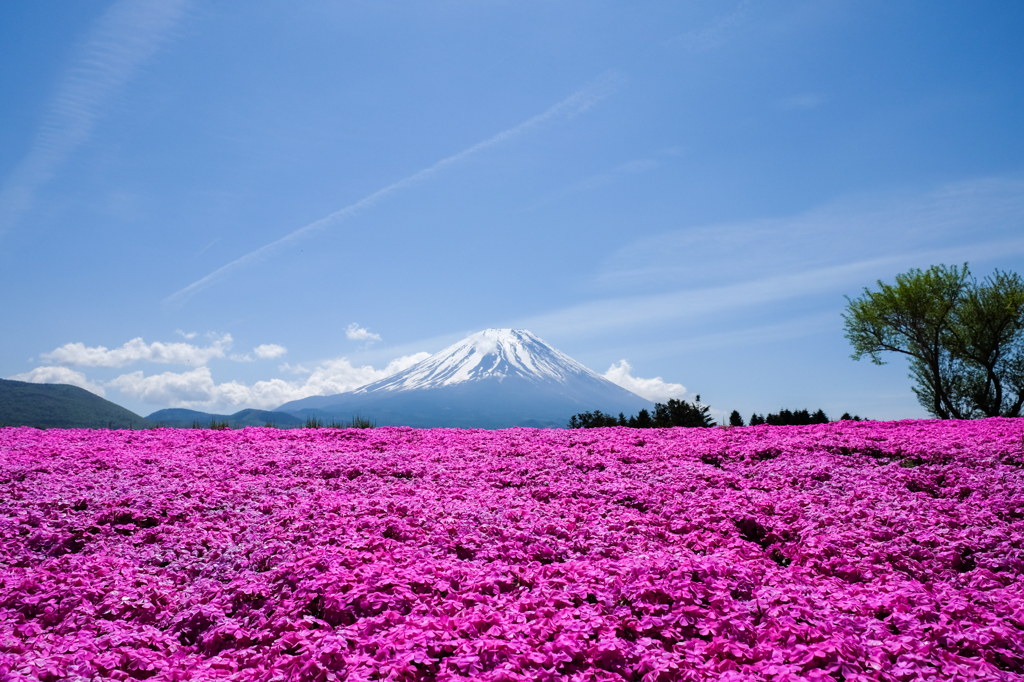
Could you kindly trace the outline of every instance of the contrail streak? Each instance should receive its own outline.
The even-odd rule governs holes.
[[[612,93],[618,86],[621,77],[615,72],[608,72],[594,84],[576,92],[547,110],[513,127],[501,132],[458,153],[443,159],[416,173],[378,190],[358,201],[314,222],[310,223],[227,264],[164,299],[163,306],[179,307],[196,294],[227,277],[236,271],[265,261],[276,252],[297,241],[334,226],[374,205],[389,195],[427,179],[444,169],[496,145],[510,140],[548,120],[561,115],[571,118],[585,111]]]

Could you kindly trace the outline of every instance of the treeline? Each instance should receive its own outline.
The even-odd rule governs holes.
[[[765,416],[754,413],[749,420],[749,426],[763,425],[761,424],[784,426],[798,426],[829,423],[829,419],[823,410],[819,409],[813,413],[806,409],[791,411],[787,409],[783,409],[776,413],[770,413]],[[744,422],[740,414],[734,410],[730,416],[730,426],[745,426]],[[840,417],[840,421],[862,421],[861,416],[852,416],[847,412]]]
[[[765,416],[755,413],[750,417],[749,425],[754,426],[763,424],[784,426],[789,425],[807,425],[828,423],[829,419],[823,410],[819,409],[812,414],[806,409],[793,411],[784,408],[777,413],[770,413]],[[730,417],[730,424],[736,426],[743,426],[742,419],[735,410]],[[738,419],[739,423],[735,423]]]
[[[665,403],[656,403],[654,413],[642,408],[637,414],[627,418],[621,411],[617,417],[598,410],[576,414],[571,417],[568,427],[572,429],[622,426],[634,428],[704,427],[713,426],[714,422],[709,413],[710,408],[700,403],[699,394],[694,402],[688,402],[676,399],[670,399]]]
[[[656,403],[653,415],[646,408],[627,418],[621,411],[617,416],[597,410],[590,412],[582,412],[571,417],[568,427],[572,429],[622,426],[636,428],[703,427],[715,426],[709,407],[700,403],[699,394],[693,403],[670,398],[665,404]],[[752,414],[748,425],[799,426],[830,423],[829,419],[823,410],[819,409],[812,413],[806,409],[796,410],[782,409],[777,413],[770,413],[766,415]],[[740,427],[747,425],[738,411],[733,410],[729,418],[729,426]],[[862,417],[845,412],[838,421],[862,421]]]

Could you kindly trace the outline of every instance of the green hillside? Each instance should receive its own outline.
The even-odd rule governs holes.
[[[128,410],[79,387],[63,384],[40,384],[0,379],[0,426],[30,426],[38,428],[89,428],[138,429],[150,427],[151,423],[142,417]]]
[[[301,426],[306,422],[302,419],[288,413],[251,409],[245,409],[231,415],[215,414],[180,408],[171,408],[157,411],[147,416],[147,420],[159,426],[175,428],[191,428],[196,424],[204,428],[209,427],[212,421],[219,424],[227,423],[230,428],[243,428],[247,426],[264,426],[268,424],[282,428],[291,428]]]

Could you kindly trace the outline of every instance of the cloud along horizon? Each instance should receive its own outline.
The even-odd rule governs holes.
[[[333,395],[349,391],[396,374],[428,358],[431,354],[423,351],[397,357],[380,370],[369,364],[356,366],[346,357],[324,360],[311,369],[286,363],[278,366],[278,371],[307,376],[293,381],[277,378],[258,380],[250,385],[236,380],[217,383],[207,363],[211,360],[250,361],[279,358],[287,353],[287,348],[276,344],[259,344],[250,353],[227,355],[233,343],[231,334],[209,334],[212,343],[204,347],[183,342],[155,342],[147,344],[140,336],[112,350],[102,346],[89,347],[82,343],[68,343],[39,357],[51,363],[7,378],[34,383],[71,384],[106,398],[106,389],[115,389],[123,395],[153,406],[167,408],[247,408],[272,409],[291,401],[313,396]],[[682,384],[667,382],[660,377],[644,378],[633,376],[630,363],[624,359],[611,365],[602,377],[653,402],[685,397],[687,390]],[[194,366],[190,371],[147,374],[142,369],[118,375],[105,383],[91,380],[82,372],[68,367],[118,368],[142,362]],[[346,334],[354,340],[378,340],[379,336],[353,323]]]
[[[422,352],[394,359],[383,369],[377,370],[371,365],[355,366],[346,357],[325,361],[311,371],[305,381],[299,382],[280,379],[261,380],[249,385],[236,381],[216,384],[209,368],[204,366],[185,373],[166,372],[158,375],[145,376],[142,370],[119,376],[106,385],[148,404],[176,407],[199,407],[210,408],[221,406],[273,409],[285,403],[307,397],[343,393],[395,374],[429,357],[429,353]]]

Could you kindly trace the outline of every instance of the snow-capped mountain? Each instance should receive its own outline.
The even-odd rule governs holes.
[[[543,381],[567,382],[580,377],[604,379],[569,357],[553,348],[527,330],[489,329],[470,336],[411,367],[391,377],[357,389],[354,393],[432,389],[472,381],[494,378],[500,381],[509,377],[517,377],[536,382]]]
[[[287,403],[276,409],[284,412],[347,419],[356,414],[375,420],[381,425],[444,426],[499,428],[518,425],[564,426],[572,414],[599,409],[606,412],[633,414],[641,409],[653,407],[652,403],[616,385],[550,346],[527,330],[489,329],[470,336],[397,374],[345,393],[313,397]]]

